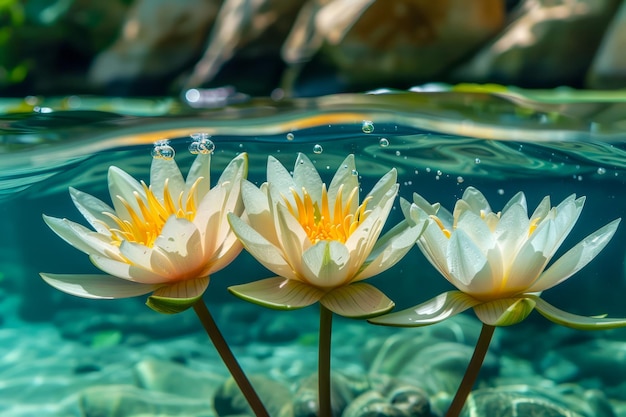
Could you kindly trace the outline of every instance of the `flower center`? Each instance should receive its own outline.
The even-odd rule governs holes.
[[[179,218],[185,218],[192,221],[196,213],[195,191],[199,182],[203,178],[198,178],[190,189],[185,199],[182,191],[175,202],[168,189],[169,182],[166,178],[163,193],[163,202],[158,199],[151,188],[142,181],[145,197],[136,192],[133,193],[136,200],[138,211],[120,196],[116,196],[128,211],[130,219],[124,220],[113,213],[103,212],[116,223],[117,228],[107,226],[111,234],[112,243],[119,246],[123,241],[136,242],[149,247],[153,246],[168,218],[173,215]]]
[[[369,197],[351,214],[350,209],[358,195],[358,187],[354,187],[344,205],[342,196],[343,185],[339,187],[333,206],[335,210],[331,213],[327,190],[324,183],[322,190],[322,197],[321,202],[314,202],[306,189],[302,187],[302,197],[292,187],[291,191],[295,201],[294,208],[285,197],[286,205],[291,214],[296,218],[306,232],[313,244],[326,240],[333,240],[345,243],[349,237],[367,217],[369,213],[365,208],[371,197]]]

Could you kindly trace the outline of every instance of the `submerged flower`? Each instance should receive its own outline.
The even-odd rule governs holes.
[[[353,155],[349,155],[342,163],[327,189],[311,161],[300,153],[292,175],[273,157],[268,158],[267,181],[258,188],[246,180],[242,185],[243,198],[249,224],[234,215],[228,215],[232,228],[247,250],[264,266],[278,276],[247,284],[230,287],[230,291],[241,298],[269,307],[287,309],[304,307],[319,301],[328,309],[343,316],[354,317],[372,316],[391,310],[393,302],[373,286],[361,281],[392,267],[408,252],[423,229],[424,220],[411,228],[406,219],[378,240],[395,199],[398,188],[395,170],[391,170],[379,180],[363,201],[359,201],[359,183]]]
[[[41,273],[42,278],[55,288],[80,297],[102,299],[131,297],[153,292],[147,304],[157,311],[174,313],[186,309],[202,295],[209,283],[209,276],[229,264],[242,251],[242,246],[230,229],[227,219],[228,212],[240,215],[244,211],[240,194],[242,179],[247,175],[247,154],[242,154],[233,159],[225,169],[215,187],[210,188],[210,154],[200,154],[195,160],[185,181],[174,159],[154,159],[150,171],[150,186],[136,180],[118,167],[110,167],[108,175],[108,182],[113,208],[95,197],[70,187],[70,192],[73,202],[95,231],[68,220],[44,216],[45,223],[58,235],[70,244],[88,255],[95,266],[109,275],[68,275]]]
[[[472,307],[482,323],[494,326],[512,325],[521,321],[535,308],[544,316],[557,323],[583,329],[609,327],[625,324],[623,320],[604,319],[578,316],[559,310],[540,298],[540,293],[566,280],[592,260],[611,239],[619,223],[619,219],[608,224],[585,238],[546,269],[548,263],[574,226],[583,208],[584,198],[571,195],[555,207],[551,207],[549,197],[545,197],[529,219],[524,193],[517,193],[506,205],[501,213],[494,213],[483,195],[471,186],[456,204],[453,215],[437,204],[431,205],[419,195],[414,194],[414,204],[403,201],[403,210],[408,219],[428,216],[432,219],[417,244],[431,264],[458,290],[444,293],[418,306],[371,320],[372,323],[401,326],[416,326],[433,324]]]

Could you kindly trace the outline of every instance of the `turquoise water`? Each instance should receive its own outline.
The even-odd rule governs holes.
[[[555,205],[571,193],[588,198],[580,220],[558,253],[563,253],[590,233],[626,212],[626,96],[519,92],[386,92],[374,94],[342,95],[295,101],[260,99],[214,109],[195,109],[175,100],[109,100],[77,97],[33,102],[5,102],[0,123],[0,213],[5,221],[0,251],[0,411],[6,415],[214,415],[208,398],[227,376],[192,314],[162,317],[143,306],[144,299],[96,301],[75,298],[48,287],[37,275],[42,271],[60,273],[98,273],[86,256],[62,242],[42,223],[42,213],[83,223],[67,192],[69,185],[108,201],[106,171],[114,164],[147,182],[154,141],[167,139],[184,174],[192,162],[190,133],[208,133],[215,146],[212,168],[217,174],[237,153],[249,153],[251,182],[264,182],[267,156],[272,155],[291,168],[299,151],[309,156],[327,182],[347,154],[354,154],[363,193],[393,166],[399,171],[400,196],[410,200],[413,191],[450,209],[469,185],[481,189],[496,212],[518,191],[525,192],[531,212],[546,194]],[[500,331],[489,375],[484,376],[483,387],[520,386],[550,386],[556,403],[581,415],[601,415],[571,400],[595,391],[616,416],[626,416],[626,334],[622,331],[584,332],[557,328],[535,313],[527,321]],[[297,312],[280,312],[253,307],[231,296],[225,287],[271,276],[244,252],[231,266],[214,275],[205,296],[227,338],[236,345],[243,364],[291,388],[315,370],[316,307]],[[623,224],[609,245],[592,263],[566,282],[542,294],[544,298],[560,308],[576,314],[626,317],[626,274],[624,270],[626,231]],[[378,328],[359,321],[338,319],[333,337],[335,368],[362,382],[372,371],[372,363],[395,377],[409,378],[397,366],[386,365],[381,346],[401,334],[409,345],[431,330]],[[400,308],[412,306],[450,288],[415,247],[398,265],[369,281],[385,292]],[[167,392],[173,403],[159,408],[146,401],[122,401],[117,409],[94,404],[84,390],[131,386],[146,398],[157,392]],[[174,387],[148,383],[172,366],[196,373],[186,379],[213,386],[197,396],[178,392]],[[471,313],[449,329],[458,336],[442,340],[469,347],[479,331]],[[442,384],[425,387],[435,413],[441,410],[433,386],[450,396]],[[451,378],[452,390],[464,368],[460,359]],[[398,204],[386,224],[393,225],[402,218]],[[527,388],[529,398],[541,397]]]

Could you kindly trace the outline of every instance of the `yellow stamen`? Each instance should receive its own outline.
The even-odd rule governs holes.
[[[451,232],[447,229],[445,227],[442,222],[438,217],[434,215],[430,215],[429,217],[437,224],[447,238],[450,238],[451,234]]]
[[[372,197],[367,197],[354,213],[350,213],[350,208],[358,197],[358,186],[352,190],[344,205],[343,200],[343,186],[339,187],[334,203],[334,208],[331,216],[331,209],[326,186],[323,184],[321,202],[314,201],[306,189],[302,187],[302,197],[294,189],[290,190],[295,202],[295,207],[285,198],[286,207],[302,226],[313,243],[325,240],[334,240],[345,243],[349,237],[367,217],[370,213],[365,208]]]
[[[151,187],[142,182],[144,195],[134,191],[137,210],[119,195],[117,197],[129,214],[129,219],[124,220],[113,213],[103,213],[114,221],[117,228],[107,226],[111,235],[112,244],[120,245],[124,241],[136,242],[151,247],[156,240],[169,217],[174,216],[192,221],[195,217],[197,208],[195,195],[198,184],[203,178],[199,177],[194,183],[185,197],[183,191],[174,200],[169,191],[169,182],[166,178],[163,193],[163,201],[161,202],[154,193]]]
[[[532,219],[529,225],[529,231],[528,236],[532,235],[538,226],[538,223],[539,225],[541,219],[538,217],[533,219]]]

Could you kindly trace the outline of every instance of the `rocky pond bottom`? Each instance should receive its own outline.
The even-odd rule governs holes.
[[[191,311],[174,316],[158,315],[137,302],[124,310],[105,313],[79,308],[62,310],[45,323],[25,323],[14,316],[16,299],[6,296],[0,304],[3,320],[0,329],[0,416],[175,417],[249,416],[244,400]],[[478,384],[464,411],[463,416],[626,417],[626,331],[581,332],[548,325],[540,317],[512,327],[497,329]],[[480,329],[480,322],[468,315],[422,329],[397,329],[373,326],[364,322],[336,318],[333,329],[333,399],[336,416],[348,417],[373,416],[442,416],[461,379]],[[316,382],[318,311],[314,308],[291,312],[270,311],[243,302],[209,306],[240,362],[256,386],[272,417],[313,417],[312,405],[316,397]]]

